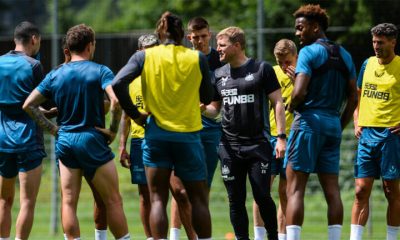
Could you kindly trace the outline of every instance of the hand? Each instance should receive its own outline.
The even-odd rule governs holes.
[[[111,144],[115,138],[116,136],[116,132],[114,132],[108,129],[104,128],[94,127],[108,138],[107,144]]]
[[[130,156],[127,152],[125,148],[120,148],[120,162],[122,166],[122,167],[129,168],[130,168],[131,163],[130,160]]]
[[[391,127],[388,129],[392,132],[391,133],[395,134],[400,135],[400,124],[397,125],[393,127]]]
[[[362,133],[362,127],[360,127],[358,126],[358,122],[356,121],[354,121],[354,133],[356,138],[359,139]]]
[[[289,65],[286,69],[286,75],[291,79],[292,83],[294,82],[295,78],[295,67],[290,65],[290,67]]]
[[[275,150],[276,156],[277,159],[281,159],[284,158],[286,150],[286,139],[283,139],[279,138],[278,137],[276,146]]]
[[[46,108],[39,107],[40,111],[45,115],[45,117],[49,119],[57,116],[58,115],[58,111],[57,107],[54,107],[48,110],[44,109]]]
[[[146,123],[147,118],[149,115],[149,113],[146,113],[140,112],[140,116],[137,118],[132,120],[136,121],[134,122],[137,124],[141,126],[144,126]]]
[[[202,103],[200,103],[200,110],[202,114],[206,109],[206,105],[205,105]]]

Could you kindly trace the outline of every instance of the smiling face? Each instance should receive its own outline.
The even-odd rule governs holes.
[[[187,36],[188,39],[192,44],[194,48],[195,49],[202,52],[202,53],[207,54],[209,53],[209,42],[211,38],[211,34],[209,30],[206,28],[205,28],[198,30],[194,30],[189,34]]]
[[[297,38],[298,36],[301,45],[308,45],[314,42],[318,37],[317,33],[319,32],[319,28],[317,23],[309,21],[305,18],[304,17],[300,17],[295,19],[295,34]]]
[[[225,35],[222,35],[217,38],[217,50],[219,54],[221,62],[228,63],[234,59],[236,55],[236,47],[238,46],[234,46],[240,44],[238,43],[234,44],[229,41],[229,37]]]

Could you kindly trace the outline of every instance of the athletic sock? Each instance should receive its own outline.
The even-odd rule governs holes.
[[[154,240],[154,238],[152,237],[150,237],[145,240]]]
[[[278,240],[286,240],[287,238],[286,239],[286,234],[282,233],[278,233]]]
[[[68,240],[67,236],[64,232],[63,237],[64,235],[64,240]]]
[[[129,233],[126,234],[126,235],[120,238],[116,239],[117,240],[130,240],[131,238]]]
[[[328,228],[328,240],[340,240],[341,235],[342,225],[337,224],[335,225],[329,225]]]
[[[107,240],[107,230],[103,230],[95,229],[95,240]]]
[[[266,235],[266,231],[265,227],[258,226],[254,226],[254,240],[262,240],[264,239]]]
[[[210,238],[198,238],[198,240],[212,240],[211,236]]]
[[[287,239],[294,240],[300,240],[301,230],[301,226],[295,225],[288,225],[290,226],[286,226],[287,238]]]
[[[387,229],[387,235],[386,240],[397,240],[398,230],[399,232],[400,227],[398,226],[389,226],[388,224]]]
[[[0,237],[0,240],[10,240],[10,237],[4,237],[6,238]]]
[[[351,225],[351,229],[350,240],[361,240],[362,238],[363,231],[364,227],[362,225],[352,224]]]
[[[179,240],[180,236],[180,229],[178,228],[170,228],[170,233],[169,237],[170,235],[169,239],[172,240]]]
[[[21,239],[16,237],[15,240],[23,240]]]

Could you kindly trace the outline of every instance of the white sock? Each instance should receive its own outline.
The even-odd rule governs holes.
[[[103,230],[95,229],[95,240],[107,240],[107,230]]]
[[[10,237],[5,237],[7,238],[0,237],[0,240],[10,240]]]
[[[81,238],[79,237],[75,238],[73,239],[75,240],[81,240]]]
[[[328,240],[340,240],[341,235],[342,225],[337,224],[335,225],[329,225],[328,228]]]
[[[287,239],[294,240],[300,240],[301,230],[301,226],[295,225],[288,225],[290,226],[286,226],[287,238]]]
[[[198,238],[198,240],[212,240],[211,236],[210,238]]]
[[[15,240],[23,240],[21,239],[16,237]]]
[[[286,240],[286,234],[282,233],[278,233],[278,240]]]
[[[152,237],[150,237],[145,240],[154,240],[154,238]]]
[[[351,225],[351,229],[350,240],[361,240],[362,238],[363,231],[364,227],[362,225],[352,224]]]
[[[180,229],[178,228],[170,228],[170,232],[169,239],[172,240],[179,240],[180,236]]]
[[[116,239],[117,240],[130,240],[131,238],[130,239],[130,235],[128,232],[126,235],[120,238]]]
[[[262,240],[264,239],[266,234],[266,230],[265,227],[258,226],[254,226],[254,240]]]
[[[389,226],[388,224],[387,229],[387,235],[386,240],[397,240],[398,230],[399,232],[400,227],[398,226]]]

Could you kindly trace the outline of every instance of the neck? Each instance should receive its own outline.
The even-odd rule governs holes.
[[[203,51],[203,54],[208,55],[211,51],[211,47],[208,46],[206,49],[206,51]]]
[[[395,57],[395,53],[393,52],[391,55],[385,58],[378,58],[378,63],[382,65],[385,65],[390,63]]]
[[[16,46],[14,50],[16,51],[25,53],[28,56],[32,56],[33,54],[31,49],[21,44],[20,44],[16,45]]]
[[[71,53],[71,62],[76,61],[90,60],[90,56],[88,54],[82,53]]]
[[[244,52],[243,52],[239,54],[236,58],[229,62],[229,63],[232,68],[236,68],[242,66],[248,59]]]

